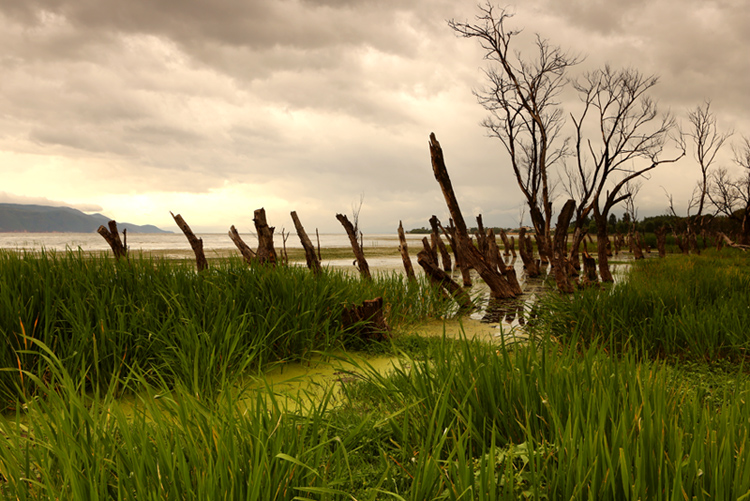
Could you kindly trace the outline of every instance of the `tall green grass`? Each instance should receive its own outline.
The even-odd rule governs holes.
[[[361,383],[345,387],[345,405],[335,404],[333,386],[315,398],[300,394],[294,411],[285,408],[268,387],[243,392],[224,385],[211,400],[199,397],[181,383],[171,388],[133,381],[142,391],[128,413],[117,403],[113,385],[93,397],[66,372],[51,352],[38,343],[33,343],[50,368],[49,383],[27,373],[40,390],[14,415],[0,421],[0,493],[8,499],[350,499],[467,500],[524,499],[742,499],[750,490],[750,385],[739,371],[734,382],[716,390],[722,398],[709,398],[704,391],[682,381],[682,372],[663,363],[640,362],[632,355],[609,355],[594,345],[583,352],[548,341],[509,349],[463,340],[431,345],[425,360],[410,360],[388,376],[366,369]]]
[[[317,277],[301,267],[248,267],[238,260],[227,260],[198,275],[190,264],[136,257],[119,263],[106,256],[89,258],[79,253],[42,253],[38,255],[0,252],[0,336],[5,342],[0,345],[0,367],[17,369],[0,373],[0,406],[12,407],[19,393],[26,394],[32,387],[23,370],[45,379],[49,368],[39,356],[26,352],[31,338],[49,346],[70,374],[85,373],[89,388],[106,387],[119,376],[135,371],[147,377],[184,382],[197,394],[209,392],[228,379],[241,376],[249,368],[257,369],[272,361],[301,359],[318,350],[329,350],[359,342],[355,334],[343,330],[339,321],[345,303],[355,303],[383,295],[389,321],[395,325],[449,312],[450,304],[426,282],[410,283],[397,274],[383,275],[368,283],[343,273],[327,270]]]
[[[744,360],[750,352],[750,306],[750,261],[743,255],[726,248],[720,253],[708,251],[702,256],[672,256],[664,260],[646,260],[633,263],[625,279],[608,290],[590,289],[578,291],[572,296],[549,295],[543,298],[538,310],[542,312],[541,328],[562,339],[579,338],[584,341],[597,341],[614,350],[635,349],[651,356],[666,356],[674,358],[716,360],[722,358]]]

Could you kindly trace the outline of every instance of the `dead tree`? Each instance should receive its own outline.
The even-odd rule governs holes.
[[[195,255],[197,268],[198,272],[202,272],[208,268],[208,263],[205,256],[203,248],[203,243],[202,239],[196,237],[189,226],[184,220],[180,214],[174,215],[170,210],[170,213],[178,226],[184,233]]]
[[[574,199],[569,199],[563,207],[558,217],[554,235],[553,256],[553,269],[557,286],[560,292],[569,294],[574,291],[573,287],[569,279],[568,270],[566,240],[568,227],[575,211],[576,203]]]
[[[337,214],[336,217],[344,228],[349,238],[350,242],[356,261],[358,269],[362,277],[368,280],[372,278],[370,273],[369,266],[366,260],[361,246],[358,240],[358,236],[355,231],[354,227],[345,214]]]
[[[434,175],[441,188],[456,229],[456,242],[463,260],[474,268],[489,287],[491,297],[495,299],[511,298],[515,296],[505,278],[489,266],[477,248],[472,244],[451,183],[444,160],[442,149],[433,132],[430,136],[430,150]]]
[[[399,251],[401,255],[407,277],[409,281],[416,281],[416,277],[411,260],[409,255],[407,242],[405,236],[403,226],[401,221],[399,221],[398,233],[399,239]]]
[[[297,215],[296,211],[292,211],[290,214],[304,250],[306,259],[307,267],[317,274],[321,271],[321,266],[317,255],[315,249],[306,232]]]
[[[463,259],[458,245],[456,239],[456,229],[451,218],[450,218],[448,227],[442,227],[438,220],[438,224],[449,243],[453,251],[456,266],[459,270],[462,276],[462,282],[464,287],[472,287],[472,280],[470,271],[470,267]]]
[[[108,223],[109,229],[102,225],[98,228],[98,232],[107,242],[111,248],[117,261],[118,261],[122,258],[127,258],[127,253],[126,230],[123,230],[123,240],[120,239],[116,221],[110,220]]]
[[[708,195],[712,203],[718,212],[739,224],[740,230],[737,240],[739,245],[750,245],[750,138],[743,137],[742,144],[733,147],[735,163],[742,169],[742,173],[734,179],[730,178],[726,168],[717,169],[712,177],[711,184]]]
[[[523,264],[526,276],[532,278],[540,275],[540,271],[539,266],[534,259],[533,252],[533,247],[530,238],[526,233],[526,227],[521,227],[519,231],[519,251]]]
[[[482,123],[491,136],[499,139],[507,151],[515,177],[529,207],[532,224],[539,239],[542,256],[549,256],[551,252],[552,192],[553,176],[548,173],[567,153],[567,142],[560,137],[564,118],[558,97],[568,81],[566,73],[570,67],[578,63],[578,59],[564,52],[540,36],[536,36],[536,58],[524,58],[521,52],[512,47],[514,38],[520,31],[506,29],[506,22],[513,15],[504,10],[496,11],[491,4],[481,6],[477,24],[461,23],[451,20],[448,25],[462,37],[476,39],[485,52],[485,59],[495,64],[484,70],[489,81],[486,89],[475,93],[481,105],[490,113]]]
[[[450,255],[441,237],[441,233],[439,227],[439,220],[434,214],[429,220],[432,230],[433,238],[441,257],[443,265],[443,270],[447,272],[452,272],[452,265]]]
[[[666,238],[667,228],[664,224],[655,231],[657,241],[657,245],[658,253],[660,258],[666,258]]]
[[[510,256],[511,246],[510,240],[509,239],[504,229],[500,227],[499,235],[503,243],[504,249],[503,256],[507,257]],[[515,257],[515,252],[513,252],[513,257]]]
[[[420,251],[417,256],[418,263],[432,282],[446,292],[456,300],[461,309],[470,309],[473,307],[471,299],[467,293],[460,285],[453,281],[451,277],[438,267],[436,262],[433,258],[432,252],[428,250],[430,244],[427,244],[426,248]]]
[[[506,266],[503,258],[500,254],[493,228],[489,229],[487,238],[488,246],[488,261],[492,267],[492,265],[496,266],[506,279],[510,285],[511,289],[516,295],[521,295],[523,291],[518,281],[516,272],[513,266]]]
[[[265,209],[261,208],[254,211],[254,216],[253,220],[258,238],[259,244],[257,253],[258,262],[262,264],[267,264],[275,265],[277,261],[277,255],[274,247],[273,236],[275,227],[270,227],[267,223]]]
[[[232,225],[229,230],[228,234],[230,238],[234,243],[240,252],[244,259],[247,264],[251,264],[255,261],[257,257],[255,253],[244,241],[239,234],[234,225]]]
[[[664,163],[675,162],[685,154],[685,145],[681,135],[677,139],[678,154],[664,159],[662,154],[675,126],[674,118],[668,113],[659,115],[656,103],[647,95],[659,79],[653,76],[645,76],[633,69],[615,70],[606,65],[603,69],[587,73],[573,84],[583,104],[581,113],[571,116],[574,126],[575,160],[566,166],[566,191],[580,202],[576,211],[576,223],[581,226],[587,217],[594,216],[597,232],[599,267],[602,282],[612,282],[613,278],[608,266],[608,217],[613,207],[630,197],[631,193],[626,189],[630,182],[644,175]],[[578,242],[584,235],[579,231],[574,231],[573,249],[578,249]],[[595,134],[587,135],[595,129]]]

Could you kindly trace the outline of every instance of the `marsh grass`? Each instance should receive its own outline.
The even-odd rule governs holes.
[[[750,450],[748,442],[750,386],[742,374],[718,384],[722,399],[710,399],[677,369],[662,362],[644,362],[629,354],[613,356],[593,346],[583,351],[548,340],[510,349],[477,342],[445,339],[428,345],[425,359],[407,359],[385,375],[360,362],[361,382],[331,387],[313,397],[301,391],[294,411],[267,386],[251,389],[222,386],[212,400],[196,396],[189,387],[154,385],[140,378],[119,381],[120,385],[136,385],[141,390],[132,411],[126,415],[118,404],[114,385],[94,396],[69,376],[51,351],[36,341],[34,347],[50,368],[49,382],[27,373],[38,389],[15,414],[0,421],[0,492],[8,499],[402,499],[414,500],[569,499],[740,499],[750,491]]]
[[[181,301],[163,300],[162,307],[190,304],[173,312],[189,321],[175,321],[170,356],[152,353],[103,374],[112,347],[97,340],[86,359],[68,350],[63,358],[40,336],[49,320],[41,318],[34,329],[12,333],[13,355],[22,361],[37,360],[37,370],[11,362],[2,373],[24,389],[15,394],[14,413],[0,418],[0,495],[9,499],[167,499],[335,500],[660,499],[750,499],[750,380],[742,363],[743,334],[734,333],[730,344],[719,328],[708,345],[691,326],[699,315],[678,316],[684,310],[721,308],[716,293],[733,302],[745,292],[748,267],[741,257],[678,258],[636,264],[627,282],[593,296],[590,291],[544,304],[553,314],[541,317],[529,344],[493,345],[465,338],[398,339],[391,346],[402,358],[385,374],[358,357],[347,360],[361,377],[346,383],[333,383],[319,391],[277,395],[270,384],[244,386],[233,374],[254,367],[243,360],[223,363],[238,348],[230,343],[211,358],[207,347],[194,339],[190,324],[209,325],[218,302],[211,287],[230,290],[223,275],[235,272],[233,301],[253,292],[281,290],[292,296],[305,278],[289,286],[276,284],[285,270],[258,287],[242,288],[268,271],[236,271],[231,263],[208,274],[166,279],[157,272],[146,285],[170,299],[169,290]],[[390,299],[392,317],[408,321],[443,303],[428,303],[429,293],[395,281]],[[652,311],[664,311],[657,324],[663,328],[680,319],[687,327],[687,339],[672,339],[637,327],[656,323],[630,321]],[[117,396],[128,389],[136,397],[126,413]],[[717,363],[709,364],[696,351],[712,345]],[[106,308],[94,296],[73,291],[73,297]],[[115,282],[130,276],[110,262]],[[96,308],[68,306],[102,320]],[[569,323],[573,312],[596,321]],[[368,297],[358,279],[352,297]],[[156,312],[143,304],[143,326]],[[282,316],[272,318],[282,331],[290,320]],[[118,319],[116,306],[103,312]],[[739,315],[735,325],[746,326],[748,321]],[[304,338],[295,350],[309,349]],[[210,303],[213,309],[201,310],[201,301]],[[10,296],[0,290],[0,298],[7,303]],[[257,354],[254,360],[276,356]],[[624,337],[631,323],[634,333]]]
[[[726,249],[720,253],[709,251],[702,256],[672,256],[664,260],[646,260],[633,263],[626,278],[607,290],[589,289],[577,292],[571,297],[549,295],[542,299],[542,328],[560,338],[569,339],[578,338],[585,342],[596,341],[611,349],[617,350],[634,349],[646,356],[664,356],[676,359],[700,359],[713,361],[726,358],[736,362],[746,359],[750,349],[748,330],[750,319],[750,269],[746,257]]]
[[[191,264],[141,257],[118,263],[106,256],[92,257],[77,253],[46,253],[21,255],[0,251],[0,335],[6,341],[0,345],[0,367],[17,369],[0,373],[0,399],[5,407],[12,407],[19,393],[26,396],[33,387],[24,370],[45,380],[49,369],[45,361],[29,351],[29,340],[40,340],[54,352],[70,375],[85,374],[88,389],[105,388],[119,377],[138,372],[148,379],[160,378],[171,383],[180,381],[197,394],[204,394],[251,369],[257,370],[271,362],[303,359],[313,352],[362,344],[355,332],[343,330],[339,321],[344,305],[383,295],[388,322],[396,326],[432,316],[449,315],[450,303],[424,280],[412,284],[396,273],[379,275],[371,282],[344,273],[327,269],[317,277],[302,267],[248,267],[237,259],[223,261],[198,275]]]

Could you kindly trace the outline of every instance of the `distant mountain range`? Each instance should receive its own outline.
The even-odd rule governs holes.
[[[75,209],[67,207],[55,207],[47,206],[0,203],[0,232],[60,232],[83,233],[96,232],[100,225],[107,225],[110,218],[98,213],[89,215]],[[118,229],[134,233],[172,233],[151,225],[138,225],[118,222]]]

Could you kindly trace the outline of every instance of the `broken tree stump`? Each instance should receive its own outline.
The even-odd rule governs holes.
[[[369,266],[365,258],[363,251],[352,224],[348,219],[346,215],[341,214],[337,214],[336,218],[343,226],[349,238],[352,249],[356,260],[357,266],[362,277],[369,280],[372,278],[370,273]]]
[[[565,204],[559,213],[553,241],[553,269],[557,286],[559,291],[566,294],[572,294],[574,289],[569,279],[567,256],[567,249],[566,240],[568,227],[575,209],[575,200],[569,199]]]
[[[398,233],[399,239],[399,249],[407,276],[410,281],[416,281],[416,277],[412,263],[409,255],[407,242],[405,236],[402,223],[403,222],[399,221]]]
[[[296,211],[292,211],[291,216],[296,230],[304,250],[306,259],[307,267],[317,274],[321,271],[321,265],[313,245],[299,219],[297,215]]]
[[[196,263],[198,272],[204,271],[209,267],[204,253],[202,239],[197,238],[180,214],[175,215],[170,210],[170,213],[178,226],[184,233],[194,252],[196,259]]]
[[[358,334],[363,340],[373,340],[377,341],[389,339],[390,335],[390,327],[387,323],[383,309],[383,298],[379,297],[371,300],[366,300],[360,305],[345,305],[341,317],[341,325],[344,330],[352,330]]]
[[[503,256],[507,257],[510,256],[511,244],[507,235],[504,229],[500,228],[500,230],[499,235],[503,243],[504,249]],[[513,256],[514,257],[516,257],[514,251]]]
[[[449,275],[439,268],[427,249],[423,249],[417,254],[418,263],[423,269],[431,281],[442,289],[448,292],[457,302],[461,309],[468,309],[472,308],[472,304],[471,299],[464,289],[452,279]]]
[[[407,277],[409,281],[416,281],[416,277],[410,257],[408,251],[408,247],[403,228],[402,222],[399,221],[398,233],[399,239],[399,251],[401,255]]]
[[[277,261],[277,255],[274,247],[273,238],[275,227],[270,227],[267,223],[264,207],[254,211],[254,216],[253,221],[255,226],[259,244],[257,252],[256,252],[258,261],[262,264],[268,263],[275,265]]]
[[[540,275],[540,269],[533,256],[533,247],[530,238],[526,234],[526,228],[521,227],[519,231],[519,250],[525,271],[527,277],[536,277]]]
[[[256,254],[244,241],[239,234],[234,225],[232,225],[229,230],[228,235],[233,242],[241,253],[244,259],[247,264],[252,264],[256,258]]]
[[[493,229],[488,229],[488,250],[489,254],[488,259],[491,263],[495,263],[499,270],[505,277],[514,293],[519,296],[523,291],[517,279],[517,275],[514,266],[506,266],[506,265],[497,245],[495,234]]]
[[[439,220],[434,214],[429,221],[432,229],[434,241],[440,254],[443,265],[443,270],[447,272],[452,272],[452,265],[450,255],[440,235],[441,233],[439,229]]]
[[[431,133],[429,145],[434,175],[441,188],[450,213],[456,227],[455,240],[465,265],[469,265],[475,269],[490,289],[491,298],[499,299],[511,298],[516,297],[504,276],[490,267],[477,248],[472,244],[456,197],[446,168],[442,149],[433,132]]]
[[[116,260],[123,258],[127,258],[126,230],[123,230],[123,234],[124,242],[120,239],[116,221],[110,220],[108,224],[109,229],[102,225],[98,228],[98,232],[107,242],[110,246],[114,254]]]
[[[466,265],[462,257],[458,246],[456,242],[455,234],[455,227],[451,218],[448,228],[442,227],[438,220],[438,224],[452,248],[455,260],[455,265],[459,270],[462,276],[462,282],[464,287],[472,287],[472,281],[470,271],[470,267]]]

